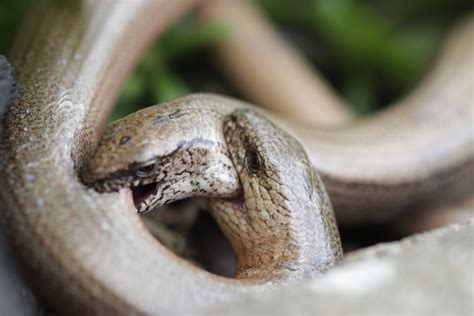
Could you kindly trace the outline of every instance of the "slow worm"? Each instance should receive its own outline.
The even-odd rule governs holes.
[[[99,193],[81,183],[78,173],[92,153],[104,121],[127,73],[152,37],[188,7],[192,1],[137,1],[130,2],[85,1],[80,4],[52,2],[32,14],[20,35],[12,57],[21,91],[16,102],[7,112],[3,126],[0,175],[2,205],[13,243],[35,288],[57,311],[69,314],[145,314],[188,310],[235,299],[239,294],[250,291],[259,291],[259,287],[238,285],[240,281],[228,282],[191,266],[171,255],[146,231],[126,190],[107,194]],[[346,223],[394,216],[397,211],[462,184],[472,167],[472,46],[470,40],[474,31],[473,21],[469,20],[461,25],[449,38],[435,67],[416,91],[392,108],[375,116],[340,129],[321,129],[299,125],[275,117],[271,118],[300,141],[308,152],[309,158],[321,175],[340,219]],[[185,106],[184,100],[197,104],[234,108],[248,107],[240,102],[222,97],[207,95],[198,95],[182,99],[175,105]]]

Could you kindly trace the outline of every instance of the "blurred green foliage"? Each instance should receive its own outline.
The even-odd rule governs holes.
[[[260,0],[259,2],[276,22],[282,27],[305,35],[304,39],[294,43],[305,49],[310,58],[341,91],[357,112],[369,112],[403,94],[418,80],[429,64],[443,35],[453,21],[473,8],[472,1],[456,0],[452,1],[434,0],[393,1],[357,0],[299,0],[297,5],[291,1]]]
[[[374,110],[408,91],[419,79],[431,61],[444,34],[452,22],[473,9],[472,0],[423,0],[401,1],[350,0],[259,0],[257,2],[276,23],[288,39],[305,53],[310,61],[339,89],[356,111],[363,113]],[[215,67],[209,50],[214,43],[232,34],[225,25],[198,25],[188,16],[174,26],[151,47],[124,87],[112,120],[145,106],[165,101],[190,92],[201,91],[212,91],[239,96],[225,80]],[[6,52],[31,0],[3,0],[0,4],[0,54]]]
[[[128,80],[119,99],[115,110],[109,119],[112,121],[138,109],[144,106],[167,101],[191,92],[192,89],[187,82],[173,70],[172,65],[177,63],[196,52],[210,46],[217,41],[228,35],[228,28],[224,25],[217,24],[197,25],[191,18],[186,18],[169,29],[165,35],[150,48],[137,68]],[[204,81],[207,74],[202,74]]]
[[[0,3],[0,54],[7,55],[8,50],[15,35],[21,23],[21,21],[31,3],[31,0],[1,0]]]

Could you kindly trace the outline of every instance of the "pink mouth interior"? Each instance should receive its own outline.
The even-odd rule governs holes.
[[[144,202],[149,196],[155,193],[158,187],[158,183],[150,183],[150,184],[133,187],[131,189],[135,207],[138,208],[140,204]]]

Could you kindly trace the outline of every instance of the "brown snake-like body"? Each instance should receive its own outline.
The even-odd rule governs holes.
[[[234,299],[240,294],[262,289],[248,284],[242,280],[227,281],[195,268],[171,255],[146,231],[126,190],[115,193],[99,193],[83,184],[77,174],[93,151],[95,140],[123,80],[147,42],[185,7],[187,1],[168,3],[159,1],[109,2],[90,2],[79,7],[68,2],[64,5],[50,4],[48,8],[31,16],[13,54],[17,78],[21,88],[16,104],[9,109],[3,126],[1,178],[3,203],[13,242],[37,290],[59,311],[96,314],[113,313],[142,314],[188,310]],[[340,129],[322,130],[300,126],[275,118],[276,122],[301,141],[314,165],[321,174],[340,218],[348,221],[363,220],[374,216],[387,217],[406,207],[461,183],[472,167],[472,70],[473,66],[471,38],[474,31],[473,22],[468,20],[449,40],[436,66],[418,90],[395,107],[368,119]],[[175,101],[186,110],[186,103],[220,108],[224,111],[245,107],[242,103],[230,99],[207,95],[197,95]]]
[[[261,280],[296,279],[324,271],[342,256],[337,227],[331,205],[321,181],[315,173],[301,145],[262,116],[247,108],[221,107],[219,102],[212,103],[209,96],[203,96],[204,104],[197,95],[137,112],[107,127],[94,155],[86,166],[83,179],[101,191],[116,191],[124,187],[132,188],[135,205],[139,212],[149,211],[174,201],[191,196],[215,197],[209,200],[210,210],[234,248],[237,256],[237,279]],[[205,116],[207,122],[196,125],[196,116]]]

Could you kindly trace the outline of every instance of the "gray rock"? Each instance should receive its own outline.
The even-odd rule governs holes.
[[[44,310],[38,302],[31,290],[23,281],[17,265],[7,245],[2,225],[0,224],[0,315],[16,316],[41,315],[45,315]]]
[[[269,292],[257,297],[247,297],[244,301],[233,305],[216,307],[210,311],[217,314],[244,315],[428,315],[474,315],[473,303],[474,299],[473,282],[474,220],[464,225],[454,225],[410,237],[398,242],[383,244],[359,251],[346,257],[341,264],[323,275],[310,281]]]
[[[0,116],[1,118],[8,108],[15,100],[17,93],[17,85],[15,81],[12,76],[12,68],[5,56],[0,55]]]

